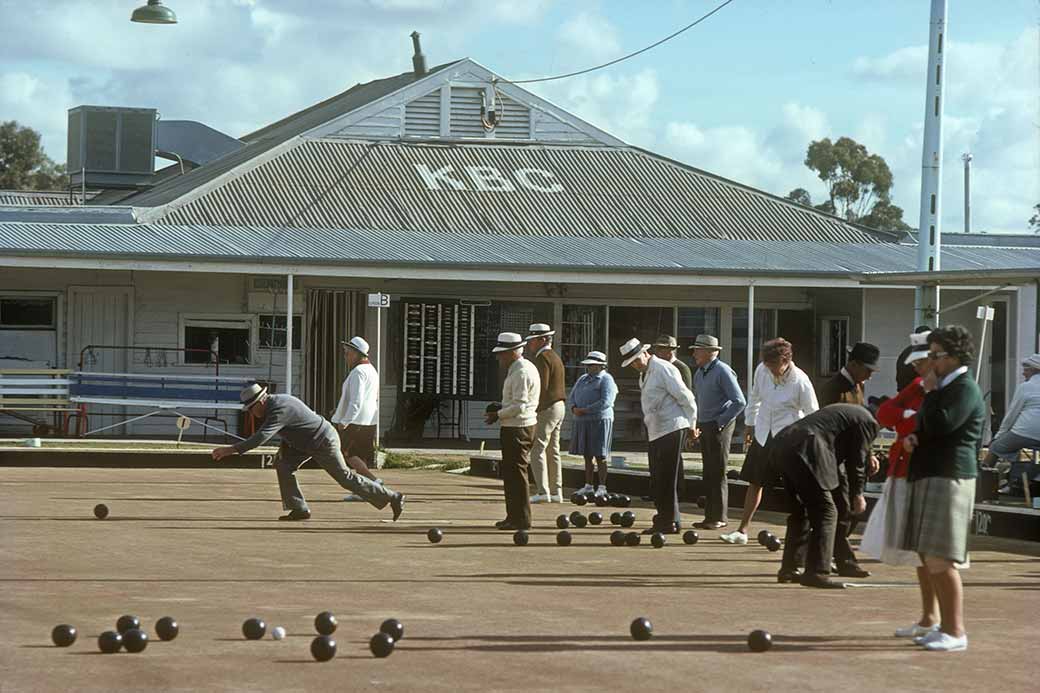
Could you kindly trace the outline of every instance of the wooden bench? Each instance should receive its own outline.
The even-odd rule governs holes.
[[[61,423],[54,426],[67,436],[70,419],[77,418],[77,430],[86,424],[84,406],[74,404],[70,399],[70,388],[69,369],[0,369],[0,414],[5,414],[31,423],[35,426],[48,426],[30,415],[34,413],[52,413],[56,419],[60,416]]]
[[[228,432],[226,423],[220,415],[221,411],[240,411],[242,407],[239,398],[240,390],[254,380],[238,377],[202,376],[196,375],[184,376],[160,374],[131,374],[76,372],[69,375],[70,401],[80,405],[96,405],[151,409],[148,413],[131,417],[113,424],[88,431],[82,435],[87,436],[157,415],[187,416],[183,411],[200,410],[214,410],[214,415],[205,417],[199,422],[206,429],[221,430],[226,435],[236,436]],[[215,420],[222,424],[222,429],[208,424]]]

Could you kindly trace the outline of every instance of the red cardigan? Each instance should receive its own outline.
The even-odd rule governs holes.
[[[903,450],[903,439],[916,430],[917,424],[916,414],[923,402],[925,393],[921,384],[921,378],[917,377],[894,397],[887,400],[878,408],[877,419],[882,426],[896,431],[897,437],[889,452],[888,476],[895,478],[907,478],[908,468],[910,455]],[[906,417],[905,412],[915,412],[912,416]]]

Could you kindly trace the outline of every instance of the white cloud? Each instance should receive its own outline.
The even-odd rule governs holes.
[[[946,70],[946,98],[943,120],[943,227],[950,232],[963,230],[963,152],[973,153],[971,194],[973,231],[1024,232],[1033,205],[1040,200],[1040,117],[1037,96],[1040,91],[1040,65],[1038,61],[1039,31],[1033,27],[1024,30],[1012,41],[1004,43],[950,42]],[[922,136],[921,120],[908,124],[884,123],[884,129],[864,126],[860,141],[882,154],[890,164],[896,179],[895,202],[905,208],[905,220],[916,227],[918,219]],[[858,58],[851,69],[855,78],[893,87],[916,94],[923,115],[927,53],[924,45],[897,49],[885,55]],[[885,131],[891,131],[892,142],[886,142]]]
[[[656,142],[654,117],[660,92],[659,78],[655,70],[645,69],[632,74],[616,74],[604,71],[557,82],[549,82],[526,85],[532,91],[609,133],[632,144],[650,148]]]
[[[601,15],[583,11],[577,14],[560,26],[558,33],[559,38],[565,47],[582,55],[601,60],[616,58],[621,51],[619,38],[614,25]]]

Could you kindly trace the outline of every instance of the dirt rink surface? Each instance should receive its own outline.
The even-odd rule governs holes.
[[[779,556],[757,545],[727,546],[707,531],[693,547],[674,540],[663,548],[609,546],[610,524],[576,530],[570,548],[555,545],[555,516],[576,506],[537,505],[531,546],[519,547],[489,525],[504,515],[499,482],[435,472],[385,472],[387,482],[409,495],[404,514],[398,523],[366,504],[341,502],[342,491],[321,471],[300,472],[315,517],[306,523],[282,523],[273,470],[157,470],[5,468],[0,473],[0,692],[16,691],[593,690],[1037,690],[1029,644],[1034,638],[1040,583],[1039,545],[999,540],[975,540],[971,569],[965,572],[969,651],[929,654],[890,633],[918,617],[918,597],[911,570],[867,563],[874,576],[841,593],[776,584]],[[125,612],[139,615],[153,638],[143,654],[100,655],[95,639]],[[309,654],[314,615],[327,608],[339,617],[337,657],[317,664]],[[368,652],[367,640],[389,616],[405,624],[405,636],[389,659],[376,659]],[[245,641],[240,624],[251,615],[288,629],[286,640]],[[77,643],[64,650],[50,644],[50,630],[58,623],[71,623],[81,631]],[[756,627],[771,631],[776,645],[767,653],[750,653],[745,636]],[[153,622],[168,614],[182,625],[178,639],[162,643],[154,637]],[[645,643],[632,640],[627,629],[637,615],[653,621],[654,637]],[[432,525],[444,529],[444,542],[433,546],[424,536]],[[100,501],[110,506],[109,520],[94,520],[91,508]],[[653,511],[636,507],[638,529],[645,527]],[[780,532],[777,515],[768,515],[761,526]],[[701,519],[692,507],[685,522]]]

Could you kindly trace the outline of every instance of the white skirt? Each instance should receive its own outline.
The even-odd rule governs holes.
[[[917,553],[900,548],[905,532],[908,513],[909,484],[905,478],[890,478],[885,481],[882,492],[869,517],[860,545],[860,551],[866,555],[891,565],[904,566],[921,566],[921,560]]]

